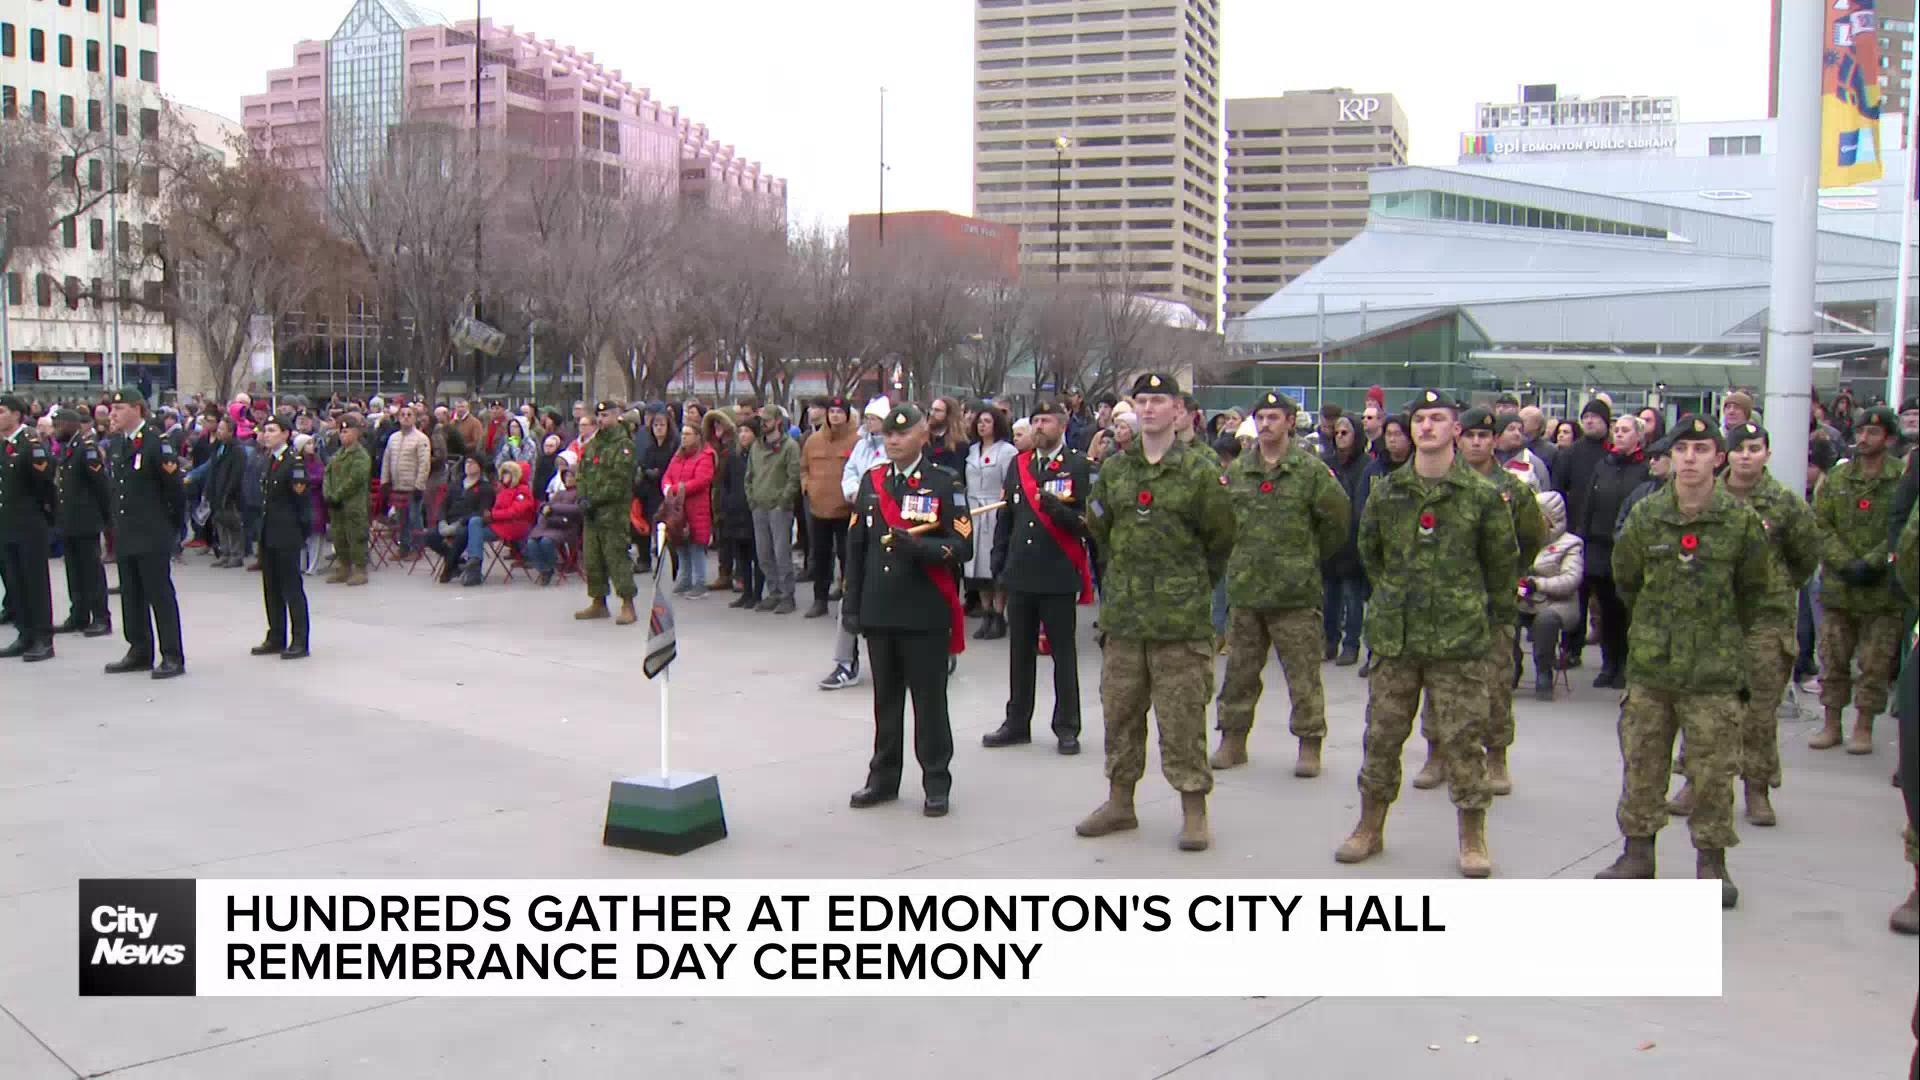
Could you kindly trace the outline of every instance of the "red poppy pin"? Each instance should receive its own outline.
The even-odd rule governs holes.
[[[1271,493],[1273,489],[1273,485],[1271,481],[1263,481],[1259,486],[1259,491],[1264,494]]]
[[[1149,507],[1153,501],[1153,497],[1150,491],[1143,490],[1138,493],[1136,501],[1138,506],[1143,509]]]
[[[1062,466],[1060,461],[1057,459],[1050,463],[1049,467],[1050,471],[1057,472],[1061,470]]]
[[[1437,522],[1435,516],[1430,512],[1423,512],[1418,520],[1419,526],[1422,530],[1431,531],[1435,526]]]
[[[1857,502],[1857,507],[1860,511],[1865,512],[1871,510],[1871,500],[1867,498],[1862,498]]]
[[[1682,549],[1688,552],[1695,551],[1699,545],[1699,539],[1695,534],[1689,533],[1683,535],[1680,539],[1680,545]]]

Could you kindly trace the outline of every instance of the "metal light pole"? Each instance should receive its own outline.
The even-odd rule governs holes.
[[[885,157],[885,102],[886,88],[882,85],[879,89],[879,197],[878,220],[878,246],[884,248],[885,238],[885,179],[887,168]]]
[[[110,312],[111,334],[109,355],[103,363],[103,382],[108,389],[124,385],[120,339],[120,304],[125,299],[118,295],[118,251],[125,229],[118,216],[118,140],[120,136],[116,90],[116,54],[114,42],[114,4],[107,4],[103,6],[103,18],[106,24],[106,70],[109,195],[109,218],[113,235],[110,244],[110,267],[115,299]]]
[[[1810,3],[1783,3],[1778,21],[1779,99],[1776,171],[1779,196],[1772,232],[1772,269],[1765,352],[1765,407],[1774,450],[1769,469],[1791,492],[1804,488],[1812,376],[1817,188],[1819,163],[1822,56],[1825,5]]]
[[[1057,286],[1061,279],[1063,264],[1063,173],[1065,152],[1071,145],[1071,139],[1063,134],[1055,139],[1056,157],[1056,179],[1055,262],[1055,281]]]
[[[477,195],[480,165],[482,52],[481,47],[481,0],[475,0],[473,104],[474,113],[473,152],[476,204],[474,269],[475,277],[473,317],[478,321],[481,317],[483,247],[483,215],[479,210]],[[473,386],[469,393],[474,396],[481,392],[483,360],[477,347],[473,352]]]
[[[1913,269],[1915,197],[1916,184],[1920,184],[1920,132],[1920,116],[1908,115],[1906,127],[1906,153],[1907,171],[1900,196],[1902,204],[1901,223],[1896,261],[1895,292],[1886,384],[1886,399],[1890,407],[1901,408],[1904,377],[1906,332],[1913,314],[1908,305],[1908,279]]]

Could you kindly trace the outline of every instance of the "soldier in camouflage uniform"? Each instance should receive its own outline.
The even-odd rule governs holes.
[[[1797,657],[1796,619],[1798,591],[1817,569],[1821,544],[1820,532],[1805,501],[1766,471],[1770,456],[1770,435],[1751,421],[1727,430],[1728,468],[1718,482],[1721,489],[1759,514],[1768,546],[1770,575],[1768,592],[1758,601],[1758,624],[1747,640],[1749,698],[1744,704],[1736,754],[1738,774],[1743,778],[1747,821],[1759,826],[1773,826],[1778,820],[1770,801],[1770,789],[1781,785],[1776,714]],[[1692,812],[1697,792],[1689,781],[1668,804],[1669,812],[1684,817]],[[1686,751],[1684,745],[1675,771],[1686,776]]]
[[[633,563],[629,555],[629,508],[635,473],[633,442],[629,431],[620,420],[620,405],[604,400],[596,405],[597,423],[592,438],[582,445],[576,486],[584,519],[582,560],[590,599],[590,606],[574,614],[576,620],[608,618],[607,598],[610,588],[621,597],[621,608],[615,623],[626,626],[638,620],[633,601],[638,591],[633,576]]]
[[[1843,713],[1851,695],[1856,714],[1854,731],[1844,747],[1849,754],[1872,754],[1874,718],[1886,707],[1899,644],[1901,601],[1888,587],[1888,513],[1902,475],[1901,463],[1889,453],[1889,444],[1899,427],[1894,412],[1883,406],[1869,409],[1856,428],[1855,456],[1832,469],[1815,499],[1814,514],[1823,534],[1822,621],[1818,635],[1825,725],[1808,743],[1813,749],[1827,749],[1841,742]],[[1854,680],[1851,667],[1857,658],[1860,676]]]
[[[1458,449],[1468,468],[1494,486],[1508,510],[1518,544],[1517,567],[1522,571],[1530,568],[1547,538],[1547,525],[1532,488],[1511,471],[1500,466],[1494,457],[1495,418],[1484,409],[1473,409],[1462,415]],[[1517,621],[1492,621],[1486,662],[1489,705],[1487,726],[1484,736],[1489,787],[1495,796],[1507,795],[1513,789],[1506,756],[1515,736],[1512,700],[1518,654],[1515,644]],[[1446,775],[1436,731],[1433,694],[1427,694],[1421,710],[1421,733],[1427,744],[1427,760],[1411,785],[1421,789],[1436,788]]]
[[[1357,782],[1363,801],[1360,822],[1335,854],[1340,863],[1360,862],[1383,850],[1383,829],[1388,810],[1400,791],[1402,747],[1409,736],[1422,690],[1434,698],[1436,729],[1458,815],[1460,873],[1468,877],[1487,877],[1492,870],[1485,837],[1485,814],[1491,803],[1483,742],[1488,703],[1485,667],[1491,636],[1488,624],[1513,625],[1517,616],[1517,547],[1510,514],[1495,488],[1475,474],[1454,452],[1458,416],[1453,402],[1431,389],[1417,397],[1411,416],[1416,453],[1407,465],[1376,480],[1362,515],[1357,546],[1373,592],[1366,611],[1365,633],[1379,663],[1370,676],[1363,763]]]
[[[1889,917],[1890,930],[1906,934],[1920,934],[1920,832],[1916,831],[1915,821],[1920,821],[1920,769],[1915,768],[1914,719],[1920,712],[1920,678],[1911,674],[1900,681],[1895,711],[1901,726],[1901,753],[1905,773],[1902,784],[1909,822],[1904,832],[1905,857],[1915,875],[1915,887]],[[1909,605],[1907,616],[1906,666],[1909,672],[1920,671],[1920,633],[1915,630],[1913,597],[1920,595],[1920,505],[1909,511],[1906,524],[1899,537],[1895,567]]]
[[[1213,782],[1206,755],[1205,713],[1212,691],[1214,655],[1210,611],[1214,583],[1223,575],[1234,539],[1234,513],[1212,449],[1177,443],[1174,422],[1183,412],[1177,383],[1167,374],[1142,375],[1131,388],[1142,433],[1126,451],[1105,461],[1091,492],[1088,526],[1105,563],[1100,624],[1104,634],[1102,692],[1106,732],[1106,773],[1111,785],[1108,800],[1075,827],[1080,836],[1096,837],[1137,826],[1133,790],[1144,773],[1149,708],[1157,717],[1163,774],[1181,794],[1183,817],[1179,848],[1202,851],[1210,844],[1205,803]]]
[[[1719,425],[1697,416],[1683,418],[1671,436],[1671,481],[1630,510],[1611,555],[1616,585],[1630,610],[1644,597],[1652,607],[1631,623],[1624,698],[1619,723],[1624,785],[1615,816],[1625,840],[1623,854],[1596,878],[1653,878],[1655,836],[1668,820],[1665,793],[1676,733],[1685,735],[1690,780],[1698,796],[1688,824],[1697,854],[1696,877],[1721,880],[1723,907],[1733,907],[1739,894],[1726,869],[1725,850],[1739,843],[1732,823],[1732,787],[1750,664],[1744,643],[1756,630],[1771,579],[1765,527],[1757,513],[1714,484],[1714,473],[1724,456]]]
[[[1325,463],[1291,440],[1298,405],[1285,395],[1268,392],[1253,406],[1258,442],[1226,470],[1236,521],[1235,543],[1227,566],[1228,662],[1216,714],[1222,741],[1210,764],[1219,770],[1247,762],[1246,744],[1262,689],[1261,675],[1270,645],[1278,657],[1287,681],[1291,707],[1290,732],[1300,740],[1295,776],[1310,777],[1320,774],[1322,741],[1327,729],[1320,671],[1323,639],[1321,562],[1343,546],[1350,524],[1351,502]]]
[[[323,478],[323,498],[328,509],[328,530],[335,554],[335,566],[326,582],[358,586],[366,584],[370,486],[372,460],[361,441],[365,424],[359,413],[350,413],[342,418],[339,429],[340,447],[327,463]]]

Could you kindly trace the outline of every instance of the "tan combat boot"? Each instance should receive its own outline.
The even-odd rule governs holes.
[[[1210,834],[1208,824],[1205,794],[1182,792],[1181,797],[1183,819],[1177,845],[1181,851],[1204,851],[1210,846]]]
[[[1653,837],[1625,837],[1623,854],[1609,866],[1595,873],[1595,879],[1651,879],[1655,877],[1655,842]]]
[[[349,574],[349,564],[343,559],[336,559],[332,570],[324,580],[325,584],[342,584],[346,582]]]
[[[1439,745],[1432,740],[1427,740],[1427,759],[1418,773],[1411,782],[1414,788],[1424,790],[1435,788],[1441,784],[1446,778],[1445,770]]]
[[[358,563],[351,567],[345,582],[349,587],[366,585],[368,581],[366,564]]]
[[[1114,832],[1138,828],[1138,822],[1134,807],[1134,786],[1111,780],[1109,798],[1087,817],[1076,825],[1076,833],[1083,837],[1100,837]]]
[[[1889,918],[1889,927],[1893,932],[1911,935],[1920,934],[1920,872],[1916,873],[1916,888],[1911,891],[1903,903],[1892,911]]]
[[[1697,864],[1696,875],[1697,879],[1705,880],[1717,878],[1721,881],[1721,900],[1723,909],[1731,909],[1737,905],[1738,889],[1731,880],[1726,867],[1724,849],[1701,848],[1697,850]]]
[[[1296,765],[1293,772],[1296,777],[1308,778],[1320,776],[1322,766],[1321,759],[1322,737],[1301,737]]]
[[[1770,802],[1770,787],[1764,782],[1747,781],[1744,786],[1747,820],[1757,826],[1769,827],[1777,824],[1777,816]]]
[[[1873,718],[1857,715],[1852,734],[1845,742],[1845,752],[1852,755],[1868,755],[1874,753],[1873,736]]]
[[[1213,769],[1228,769],[1248,762],[1247,747],[1248,732],[1236,733],[1222,731],[1219,746],[1209,760]]]
[[[1486,754],[1487,776],[1491,792],[1498,797],[1510,794],[1513,786],[1508,767],[1506,748],[1488,750]]]
[[[1385,801],[1363,794],[1361,816],[1352,833],[1338,848],[1335,855],[1336,861],[1343,863],[1358,863],[1384,850],[1384,824],[1389,804]]]
[[[1810,738],[1808,746],[1813,749],[1820,750],[1832,748],[1842,742],[1842,709],[1828,708],[1825,712],[1824,726]]]
[[[1667,801],[1668,814],[1679,817],[1688,817],[1693,811],[1696,799],[1696,792],[1690,780],[1685,780],[1680,790]]]
[[[586,608],[575,613],[573,617],[577,620],[586,620],[603,619],[609,617],[609,611],[604,597],[594,597]]]
[[[619,614],[615,618],[616,625],[631,625],[637,621],[637,612],[635,606],[635,601],[631,598],[622,598]]]
[[[1469,878],[1487,878],[1491,872],[1491,863],[1485,836],[1486,810],[1458,810],[1459,850],[1459,869],[1462,876]]]

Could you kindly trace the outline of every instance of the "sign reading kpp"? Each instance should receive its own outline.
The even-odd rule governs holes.
[[[1380,99],[1373,97],[1338,99],[1338,122],[1345,123],[1366,122],[1380,106]]]

